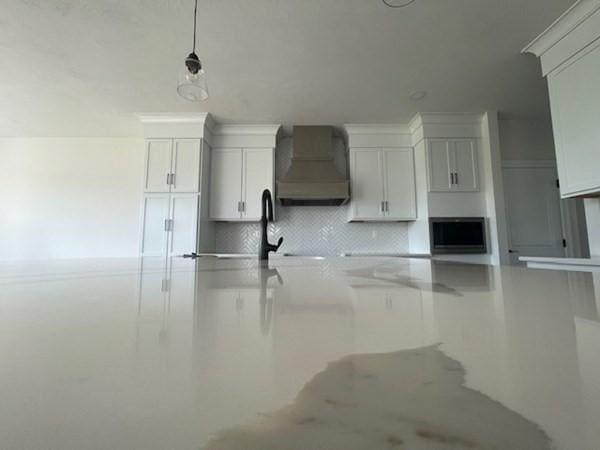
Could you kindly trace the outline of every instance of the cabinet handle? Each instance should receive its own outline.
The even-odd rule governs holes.
[[[455,184],[458,185],[459,183],[459,179],[458,174],[459,173],[455,172]]]
[[[170,178],[171,174],[169,173],[167,173],[166,180],[166,184],[169,185],[170,185]]]
[[[382,201],[380,205],[381,211],[382,212],[386,211],[384,209],[384,202]]]
[[[238,201],[237,210],[239,212],[241,212],[241,203],[242,202]]]
[[[172,185],[175,185],[175,174],[173,173],[171,173],[171,177],[170,182],[171,180],[170,184]]]
[[[164,231],[169,231],[169,219],[164,219]]]
[[[385,211],[388,212],[389,212],[389,202],[387,201],[385,201]]]
[[[244,212],[245,214],[246,210],[246,206],[245,201],[242,201],[242,212]]]

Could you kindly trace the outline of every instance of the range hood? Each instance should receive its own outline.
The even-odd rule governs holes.
[[[337,206],[345,204],[349,199],[349,182],[346,176],[339,173],[334,164],[333,141],[333,128],[329,126],[294,126],[291,164],[286,174],[277,181],[277,197],[283,206]]]

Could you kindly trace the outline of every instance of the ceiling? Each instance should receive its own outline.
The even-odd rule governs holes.
[[[419,0],[403,9],[389,9],[379,0],[199,0],[198,53],[206,68],[211,97],[206,103],[190,103],[176,96],[176,75],[191,47],[193,0],[14,0],[0,2],[0,136],[131,136],[141,132],[134,113],[208,111],[224,122],[305,124],[380,123],[406,122],[417,110],[434,112],[499,110],[504,116],[514,118],[542,118],[548,116],[547,91],[535,56],[521,55],[519,50],[571,5],[574,0]],[[409,96],[416,91],[428,91],[424,100],[412,101]]]

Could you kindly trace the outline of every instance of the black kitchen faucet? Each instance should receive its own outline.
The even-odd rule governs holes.
[[[267,226],[269,221],[273,221],[273,203],[271,193],[268,189],[265,189],[262,194],[262,198],[261,203],[262,207],[261,222],[261,238],[259,250],[259,260],[268,260],[269,254],[270,251],[276,252],[282,244],[284,237],[280,237],[276,245],[270,244],[268,241]]]

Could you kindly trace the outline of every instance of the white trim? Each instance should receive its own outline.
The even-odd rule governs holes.
[[[344,124],[344,128],[349,135],[354,134],[370,135],[374,134],[410,135],[411,131],[407,124]]]
[[[180,113],[137,113],[136,115],[142,123],[200,123],[205,124],[208,122],[212,124],[214,123],[209,113],[188,113],[184,114]]]
[[[502,160],[502,168],[556,168],[556,161],[552,160]]]
[[[276,136],[282,126],[279,124],[215,124],[212,132],[214,136],[246,135],[263,135]]]
[[[588,18],[596,12],[600,7],[600,0],[579,0],[574,4],[530,43],[522,49],[521,53],[531,53],[539,57],[545,53],[566,36],[578,27]]]

